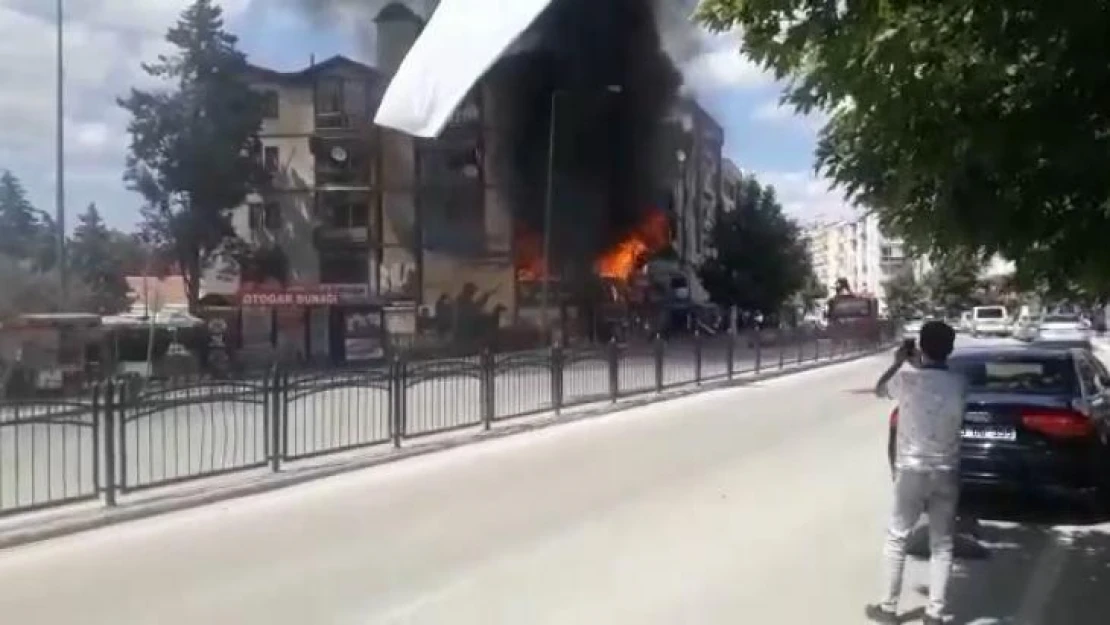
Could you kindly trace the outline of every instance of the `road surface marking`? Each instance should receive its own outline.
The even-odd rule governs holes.
[[[1051,535],[1048,543],[1042,550],[1036,561],[1033,574],[1023,595],[1023,599],[1015,617],[1015,624],[1020,625],[1036,625],[1044,623],[1044,617],[1050,600],[1061,576],[1069,554],[1067,547],[1071,539],[1069,535]]]

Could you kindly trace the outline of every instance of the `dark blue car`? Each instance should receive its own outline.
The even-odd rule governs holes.
[[[1077,501],[1098,506],[1110,501],[1110,372],[1088,350],[1013,346],[960,349],[950,359],[950,369],[964,373],[969,381],[968,405],[962,429],[961,482],[964,504],[973,504],[976,494],[1004,494],[1019,498]],[[893,462],[897,408],[892,414],[888,454]]]

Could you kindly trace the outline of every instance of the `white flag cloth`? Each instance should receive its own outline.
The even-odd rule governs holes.
[[[443,0],[405,58],[384,95],[375,118],[376,124],[402,131],[411,135],[428,138],[437,136],[470,90],[508,47],[528,28],[552,0]]]

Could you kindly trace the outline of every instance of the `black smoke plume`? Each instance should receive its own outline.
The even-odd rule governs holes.
[[[498,167],[512,183],[509,190],[515,219],[536,235],[543,232],[552,97],[555,92],[555,158],[553,194],[552,264],[555,271],[570,276],[591,272],[595,257],[628,233],[651,206],[660,207],[666,184],[661,165],[666,135],[664,123],[681,84],[680,74],[662,48],[653,0],[555,0],[523,37],[521,49],[500,60],[489,75],[495,86]],[[611,93],[610,86],[619,86],[620,93]]]

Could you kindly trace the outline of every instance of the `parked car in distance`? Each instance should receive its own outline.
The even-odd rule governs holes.
[[[961,313],[958,326],[956,328],[958,332],[969,333],[972,331],[972,324],[971,311],[966,311]]]
[[[1033,341],[1036,337],[1040,323],[1039,319],[1030,315],[1020,315],[1014,322],[1012,326],[1012,336],[1017,339],[1028,342]]]
[[[1052,345],[1063,347],[1071,347],[1089,349],[1091,345],[1090,340],[1090,331],[1087,324],[1077,315],[1067,314],[1051,314],[1043,317],[1039,322],[1033,340],[1033,344],[1044,346]]]
[[[973,336],[1009,336],[1011,332],[1009,316],[1005,307],[1001,306],[980,306],[972,309],[971,314],[971,332]]]
[[[963,419],[960,468],[961,507],[976,508],[980,496],[1007,495],[1015,500],[1068,501],[1099,508],[1110,502],[1110,372],[1086,350],[1013,346],[960,348],[949,360],[950,370],[962,372],[968,379],[967,411]],[[899,410],[891,412],[888,452],[893,463]]]
[[[902,334],[903,338],[912,338],[917,339],[926,320],[923,316],[915,316],[904,323],[902,327]]]

